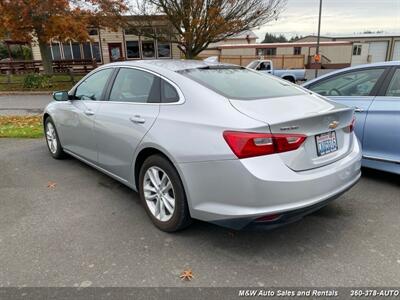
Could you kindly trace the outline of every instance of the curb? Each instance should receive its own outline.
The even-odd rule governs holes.
[[[0,96],[15,95],[50,95],[53,93],[50,91],[7,91],[5,92],[0,92]]]

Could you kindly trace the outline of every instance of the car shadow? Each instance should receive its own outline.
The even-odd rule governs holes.
[[[386,183],[397,186],[400,186],[400,175],[383,171],[367,168],[362,168],[362,173],[363,177],[368,179],[372,179],[379,182]]]
[[[151,224],[150,220],[143,226],[149,226],[149,232],[155,232],[162,237],[174,239],[189,249],[196,247],[212,247],[218,253],[225,256],[230,256],[235,259],[255,256],[262,254],[282,257],[286,256],[290,257],[304,253],[308,251],[314,252],[327,247],[335,246],[343,239],[342,232],[347,230],[353,223],[352,211],[345,208],[348,200],[346,194],[326,206],[296,222],[272,230],[253,229],[234,230],[205,222],[194,220],[190,227],[185,230],[173,233],[174,234],[161,232]],[[76,167],[85,169],[90,173],[89,169],[99,174],[97,178],[97,183],[100,187],[112,190],[119,194],[125,194],[112,201],[133,201],[140,205],[139,195],[133,190],[119,182],[74,158],[68,158]],[[139,214],[146,214],[144,208],[140,211],[132,210],[132,215]]]

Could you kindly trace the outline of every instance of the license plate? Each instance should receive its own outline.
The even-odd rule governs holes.
[[[325,133],[321,134],[315,136],[318,156],[322,156],[336,151],[338,150],[336,135],[335,131]]]

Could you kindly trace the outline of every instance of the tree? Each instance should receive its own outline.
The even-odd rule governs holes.
[[[6,37],[15,40],[38,43],[45,73],[52,73],[52,67],[51,56],[48,50],[48,42],[54,39],[61,42],[66,41],[73,40],[81,42],[89,40],[88,27],[98,27],[105,26],[115,30],[122,21],[121,13],[127,11],[128,7],[124,0],[0,0],[0,37]]]
[[[177,43],[186,58],[195,58],[199,53],[207,48],[209,44],[218,42],[226,38],[277,19],[287,0],[148,0],[146,1],[138,0],[134,11],[147,18],[149,25],[146,27],[151,26],[152,16],[162,14],[168,20],[171,26],[166,26],[159,31],[145,30],[145,27],[136,27],[137,34],[159,39],[169,39],[173,42]]]
[[[288,42],[287,38],[284,35],[280,34],[279,36],[273,35],[275,34],[266,33],[265,36],[264,41],[263,39],[262,43],[281,43]]]
[[[303,36],[301,35],[295,35],[297,36],[292,36],[289,41],[290,42],[295,42],[303,38]]]

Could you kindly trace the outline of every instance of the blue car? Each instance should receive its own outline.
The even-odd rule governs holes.
[[[302,86],[314,92],[327,97],[335,101],[355,108],[356,118],[355,132],[361,143],[363,148],[363,166],[394,173],[400,174],[400,61],[396,61],[357,66],[335,71],[307,82]]]

